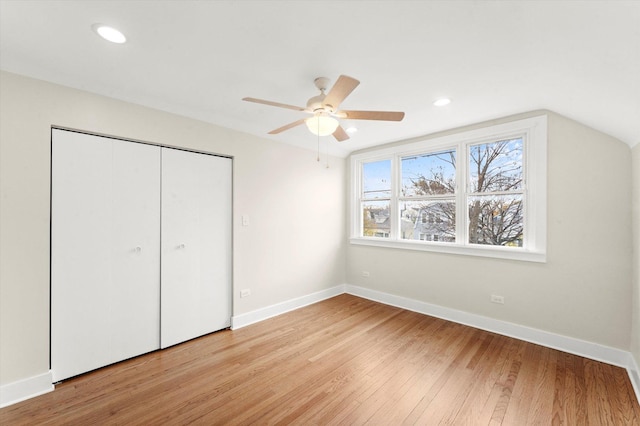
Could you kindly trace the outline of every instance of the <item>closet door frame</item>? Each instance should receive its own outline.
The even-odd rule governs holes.
[[[52,326],[53,316],[53,294],[52,290],[53,272],[53,224],[53,197],[54,191],[53,166],[53,135],[55,131],[66,131],[91,136],[106,138],[127,143],[147,145],[156,147],[161,151],[165,149],[184,151],[210,156],[219,157],[230,160],[230,171],[231,199],[229,207],[230,212],[229,245],[229,279],[228,288],[229,324],[233,313],[233,242],[233,157],[214,153],[175,147],[108,135],[101,134],[59,126],[52,126],[51,131],[50,195],[50,275],[50,294],[49,317],[50,321],[49,358],[50,369],[53,369],[53,330]],[[161,339],[160,330],[162,319],[162,314],[160,311],[160,318],[158,322],[158,345],[150,351],[161,349]],[[157,306],[159,311],[161,306],[161,293],[160,283],[162,278],[160,275],[158,285],[159,298]],[[159,242],[161,239],[161,224],[158,228],[158,234]],[[158,251],[159,261],[161,262],[162,245]],[[54,383],[63,379],[56,379],[54,374]],[[160,196],[162,190],[161,187],[158,195]],[[157,272],[160,273],[160,265]],[[138,247],[134,247],[134,252]],[[113,362],[121,361],[120,359]]]

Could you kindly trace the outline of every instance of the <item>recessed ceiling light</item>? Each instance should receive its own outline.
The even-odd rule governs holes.
[[[448,98],[440,98],[433,103],[433,105],[438,106],[443,106],[447,105],[452,101]]]
[[[347,133],[354,133],[358,131],[359,130],[355,127],[351,126],[352,127],[348,127],[346,130]]]
[[[97,23],[92,25],[92,29],[100,36],[104,39],[111,42],[121,44],[126,42],[126,38],[123,33],[116,29],[112,27],[102,24]]]

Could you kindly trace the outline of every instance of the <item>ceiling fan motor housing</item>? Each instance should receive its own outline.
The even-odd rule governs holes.
[[[311,112],[317,113],[320,112],[325,112],[329,113],[333,112],[333,108],[331,106],[327,107],[324,103],[324,100],[326,96],[325,92],[327,89],[330,82],[330,79],[326,77],[319,77],[314,80],[315,85],[321,92],[320,94],[311,98],[307,102],[307,109]]]
[[[324,100],[326,96],[324,93],[322,93],[318,95],[311,98],[307,101],[307,109],[311,112],[322,112],[326,110],[324,103]],[[331,112],[330,110],[326,112]]]
[[[329,85],[330,80],[326,77],[319,77],[312,81],[320,91],[320,94],[311,98],[307,102],[307,110],[314,113],[321,112],[333,112],[333,109],[327,109],[324,104],[324,99],[327,95],[324,93]]]

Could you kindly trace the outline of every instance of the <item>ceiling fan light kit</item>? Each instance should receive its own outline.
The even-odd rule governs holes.
[[[323,136],[332,135],[340,124],[338,120],[323,113],[319,113],[319,114],[304,120],[310,132],[318,136]]]
[[[343,141],[349,139],[348,134],[340,124],[337,118],[345,118],[357,120],[401,121],[404,117],[404,112],[380,111],[338,110],[339,106],[350,93],[359,85],[360,81],[342,74],[326,95],[325,92],[329,83],[329,79],[325,77],[319,77],[314,80],[314,83],[321,93],[307,100],[306,108],[248,97],[242,99],[246,101],[305,112],[313,115],[313,117],[298,120],[271,131],[268,134],[276,134],[305,123],[312,134],[320,136],[333,135],[337,141]]]

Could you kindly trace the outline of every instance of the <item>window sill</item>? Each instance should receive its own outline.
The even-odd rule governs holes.
[[[533,251],[516,248],[511,248],[487,246],[465,246],[446,243],[442,243],[432,242],[428,243],[406,240],[399,241],[380,238],[366,237],[350,237],[350,243],[354,245],[359,245],[431,252],[450,254],[485,257],[512,260],[524,261],[542,263],[546,263],[546,253],[538,251]]]

